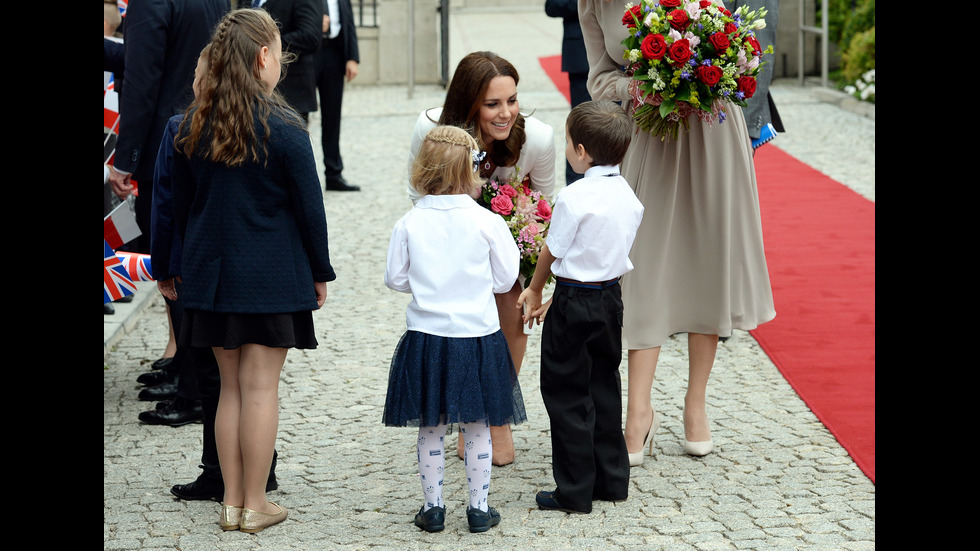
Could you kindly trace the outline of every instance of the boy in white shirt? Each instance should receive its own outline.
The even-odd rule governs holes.
[[[622,108],[611,102],[586,102],[575,107],[566,119],[566,157],[573,169],[586,177],[565,188],[557,197],[545,246],[541,252],[531,284],[521,295],[518,306],[526,304],[525,323],[548,316],[542,332],[541,391],[551,422],[555,491],[539,491],[535,499],[540,508],[590,514],[593,500],[621,501],[627,499],[629,475],[627,449],[621,429],[622,406],[619,367],[621,362],[623,306],[619,278],[634,268],[628,257],[644,209],[627,182],[619,174],[619,167],[631,140],[633,126]],[[558,279],[552,300],[542,306],[542,290],[551,272]]]

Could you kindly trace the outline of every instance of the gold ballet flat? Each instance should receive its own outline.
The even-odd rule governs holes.
[[[222,530],[228,531],[233,530],[238,530],[240,526],[243,513],[243,507],[227,505],[222,504],[222,509],[220,515],[219,524]]]
[[[283,507],[273,502],[268,502],[279,509],[279,513],[265,513],[245,508],[243,510],[239,527],[242,532],[249,533],[257,533],[268,527],[279,523],[283,521],[287,518],[287,510]]]

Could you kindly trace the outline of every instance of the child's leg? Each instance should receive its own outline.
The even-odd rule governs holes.
[[[422,510],[426,511],[434,507],[443,507],[442,493],[444,466],[444,438],[448,428],[448,424],[442,423],[436,426],[420,427],[417,445],[418,460],[420,477],[425,503]]]
[[[470,423],[459,423],[460,431],[465,441],[465,458],[464,462],[469,491],[469,507],[488,512],[488,505],[487,501],[491,475],[493,450],[489,424],[486,420]]]

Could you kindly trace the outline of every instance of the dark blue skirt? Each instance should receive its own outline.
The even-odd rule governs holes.
[[[486,419],[492,427],[526,421],[524,405],[515,369],[503,333],[499,331],[487,336],[462,338],[437,336],[415,331],[407,331],[400,340],[392,359],[383,421],[386,426],[434,426],[442,423],[468,423]]]

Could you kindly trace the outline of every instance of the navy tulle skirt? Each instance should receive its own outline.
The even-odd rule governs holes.
[[[514,366],[503,333],[499,331],[487,336],[462,338],[437,336],[415,331],[407,331],[400,340],[392,360],[383,420],[386,426],[433,426],[443,423],[467,423],[487,419],[490,425],[497,426],[526,421],[524,405]]]

